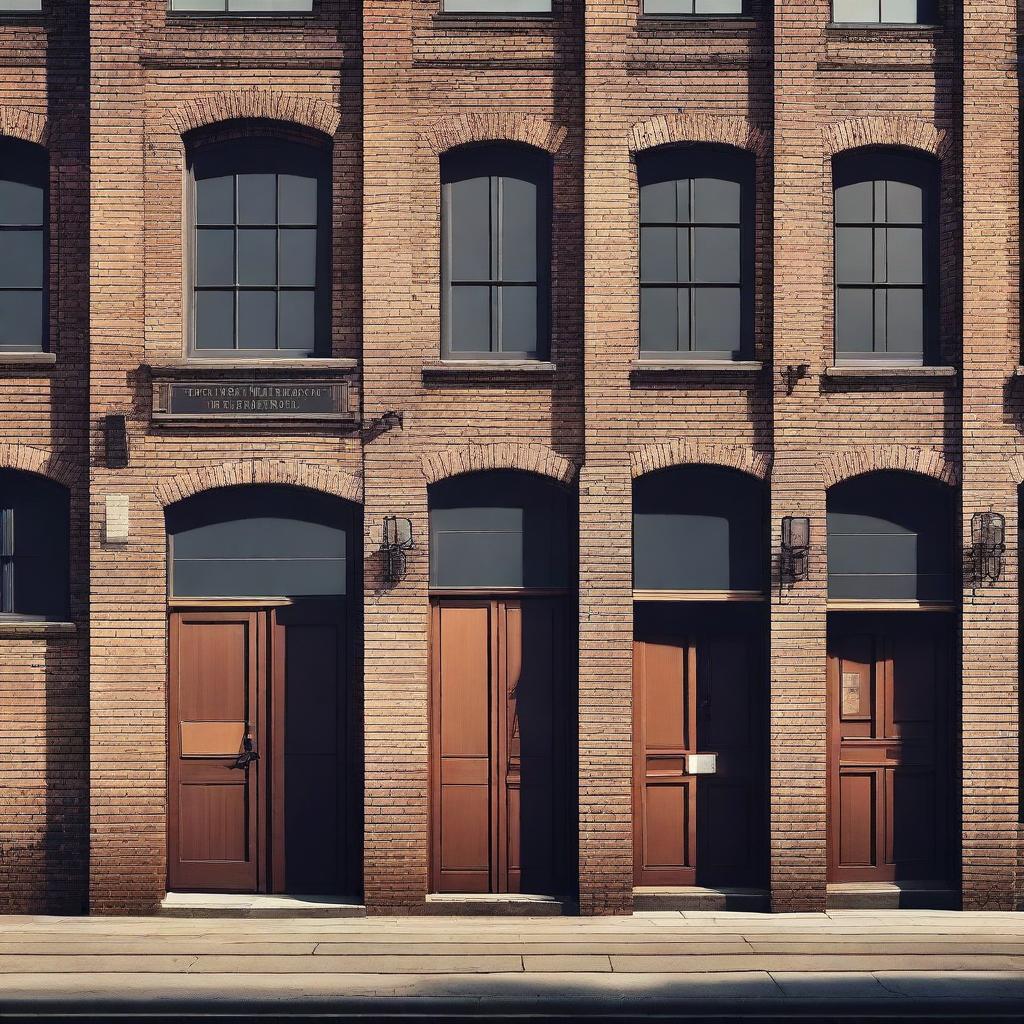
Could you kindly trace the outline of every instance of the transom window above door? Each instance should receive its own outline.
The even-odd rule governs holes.
[[[754,270],[753,160],[747,153],[722,147],[700,145],[663,148],[638,158],[640,194],[640,350],[646,355],[742,359],[752,349]]]
[[[193,153],[191,350],[195,356],[307,356],[329,354],[330,256],[330,189],[326,153],[308,145],[282,140],[263,139],[198,147]]]

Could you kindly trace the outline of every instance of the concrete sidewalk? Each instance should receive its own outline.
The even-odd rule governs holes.
[[[696,1018],[711,1014],[801,1017],[856,1013],[870,1018],[911,1014],[1024,1018],[1024,914],[893,911],[833,911],[826,914],[777,916],[728,913],[647,913],[628,918],[367,918],[250,920],[150,918],[0,918],[0,1014],[175,1015],[205,1013],[246,1015],[317,1014],[340,1018],[415,1014],[431,1017],[592,1016]]]

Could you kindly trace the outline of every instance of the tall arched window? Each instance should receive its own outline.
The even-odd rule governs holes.
[[[640,192],[640,351],[676,356],[740,358],[752,349],[754,294],[754,216],[753,161],[749,154],[725,147],[698,145],[666,148],[642,155],[638,161]]]
[[[330,179],[327,152],[310,145],[268,137],[195,146],[191,154],[193,237],[191,275],[192,296],[191,347],[196,356],[250,355],[295,357],[330,354]]]
[[[0,619],[7,617],[56,620],[67,620],[69,609],[69,494],[64,487],[42,476],[13,470],[1,470],[0,475]]]
[[[509,144],[463,147],[442,156],[442,354],[447,358],[546,358],[549,350],[549,318],[551,223],[551,161],[549,155],[527,146]]]
[[[48,348],[48,333],[46,329],[48,168],[47,154],[41,147],[16,140],[0,139],[0,352],[43,351]]]
[[[927,156],[880,147],[841,155],[834,161],[835,271],[835,347],[837,361],[877,361],[916,364],[933,362],[937,356],[939,251],[938,165]]]

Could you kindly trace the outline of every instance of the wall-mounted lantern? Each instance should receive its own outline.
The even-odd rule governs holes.
[[[781,521],[781,574],[783,580],[790,583],[807,579],[809,572],[810,524],[809,517],[785,516]]]
[[[392,586],[401,580],[404,575],[406,566],[406,552],[414,547],[411,521],[407,518],[389,516],[384,519],[382,542],[382,550],[384,554],[384,578],[387,585]]]
[[[971,533],[975,580],[979,582],[988,581],[995,582],[1001,577],[1005,547],[1005,517],[1001,514],[989,511],[974,513],[971,520]]]

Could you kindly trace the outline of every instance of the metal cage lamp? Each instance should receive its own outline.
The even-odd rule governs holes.
[[[384,571],[385,582],[390,586],[400,581],[404,575],[407,561],[406,553],[414,547],[411,519],[401,517],[389,516],[384,519],[382,543],[385,564]]]
[[[809,517],[787,516],[782,518],[781,529],[781,567],[783,579],[789,583],[807,579],[809,571],[810,527]]]
[[[1006,549],[1005,540],[1005,517],[1001,514],[990,511],[974,513],[971,520],[971,533],[975,578],[979,582],[985,581],[994,582],[1000,578],[1003,566],[1003,557]]]

